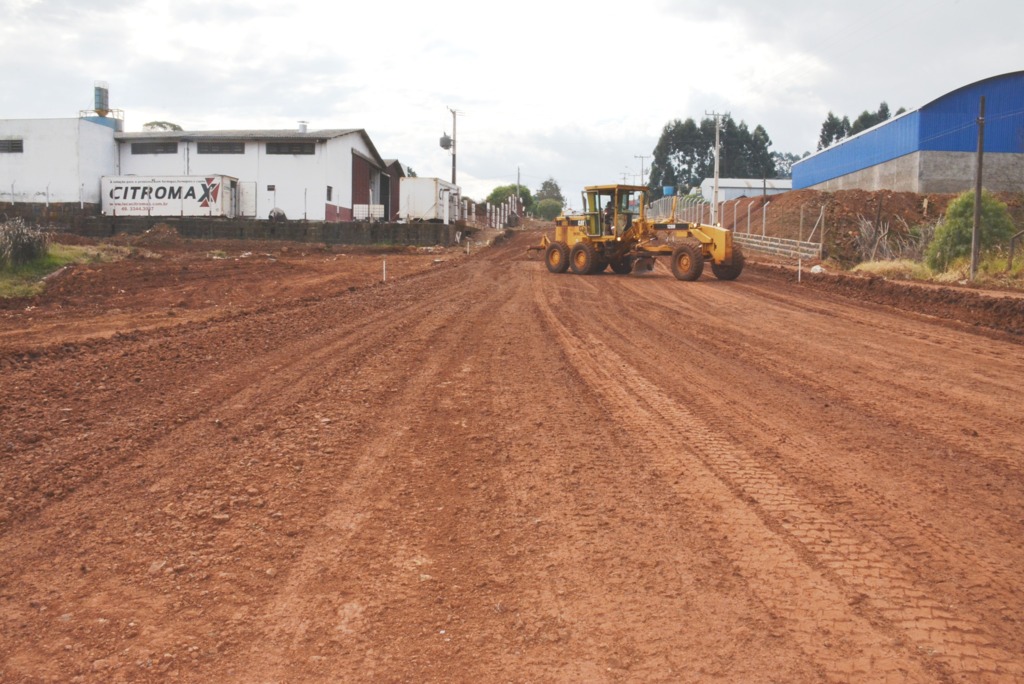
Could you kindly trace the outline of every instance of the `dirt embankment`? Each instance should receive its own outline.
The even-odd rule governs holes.
[[[815,242],[821,240],[823,220],[826,251],[832,257],[846,261],[857,260],[856,239],[862,220],[889,227],[895,234],[907,235],[911,230],[927,224],[934,224],[945,212],[955,194],[920,194],[905,192],[852,190],[829,192],[810,190],[798,190],[772,196],[744,198],[727,203],[723,211],[724,226],[739,232],[761,233],[762,227],[762,208],[768,203],[765,231],[770,235],[791,239],[812,237]],[[1006,204],[1017,223],[1024,226],[1024,193],[999,193],[997,198]]]

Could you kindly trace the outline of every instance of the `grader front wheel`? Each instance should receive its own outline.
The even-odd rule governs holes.
[[[545,253],[545,262],[548,270],[552,273],[563,273],[569,268],[569,250],[567,246],[564,242],[553,242],[549,244]]]
[[[674,275],[678,280],[687,281],[694,281],[698,279],[703,271],[704,263],[702,248],[697,241],[686,241],[681,244],[673,251],[672,256],[671,268]]]
[[[573,272],[579,275],[589,275],[596,272],[598,263],[598,257],[595,248],[589,242],[581,242],[574,245],[570,253],[570,265]]]

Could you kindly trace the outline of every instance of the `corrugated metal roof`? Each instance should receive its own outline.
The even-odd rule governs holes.
[[[364,129],[330,129],[301,131],[296,129],[266,129],[262,130],[224,130],[202,131],[149,131],[116,133],[115,139],[127,141],[132,140],[150,140],[155,139],[185,141],[227,141],[250,140],[326,140],[357,133],[365,133]]]
[[[352,135],[360,135],[372,153],[372,158],[367,159],[375,166],[382,170],[387,166],[384,162],[365,129],[328,129],[303,131],[296,129],[275,129],[251,130],[178,131],[148,131],[124,133],[115,133],[115,140],[121,141],[161,140],[182,142],[205,141],[220,141],[224,142],[237,141],[322,141]]]
[[[790,179],[763,179],[719,178],[719,188],[763,189],[765,187],[775,189],[789,189],[792,183]],[[711,178],[707,178],[702,181],[701,186],[708,185],[713,185],[715,179]]]

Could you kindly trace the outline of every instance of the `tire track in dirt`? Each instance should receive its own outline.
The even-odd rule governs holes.
[[[317,338],[337,320],[360,314],[361,302],[385,300],[387,288],[365,291],[361,300],[346,293],[237,314],[215,323],[188,324],[169,330],[151,333],[136,332],[82,345],[64,345],[43,357],[45,364],[32,361],[13,366],[4,382],[14,392],[28,387],[44,401],[23,403],[0,414],[0,428],[5,436],[19,441],[17,477],[27,483],[19,488],[39,493],[36,497],[20,497],[10,504],[6,515],[11,521],[39,510],[120,465],[179,426],[212,414],[217,406],[223,420],[229,412],[219,405],[250,381],[251,366],[238,366],[244,360],[258,367],[280,347],[303,339],[307,342],[265,376],[282,375],[290,365],[316,352]],[[84,425],[93,431],[70,430],[78,416],[99,410],[106,414],[103,429],[117,433],[118,439],[105,444],[86,439],[101,426]],[[180,369],[175,387],[161,386],[162,398],[157,408],[145,399],[152,391],[148,377],[170,367]],[[84,393],[78,380],[99,364],[107,370],[101,381],[90,381]],[[367,331],[379,330],[388,316],[384,312],[367,321]],[[351,331],[348,343],[365,338],[372,345],[366,331]],[[377,346],[393,343],[393,336],[377,338]],[[17,442],[10,443],[7,451],[14,451]],[[76,454],[73,464],[66,455]],[[156,361],[161,368],[149,369]]]
[[[687,432],[698,437],[688,446],[710,471],[733,492],[737,498],[753,508],[774,532],[783,536],[800,557],[813,559],[812,565],[841,582],[843,597],[828,597],[821,605],[855,605],[865,599],[876,606],[892,624],[901,628],[905,640],[943,661],[949,672],[966,672],[993,677],[1019,674],[1011,656],[994,647],[981,625],[951,612],[926,596],[926,587],[918,586],[901,568],[888,562],[883,549],[874,548],[870,540],[862,539],[805,500],[742,451],[720,437],[718,430],[705,427],[695,414],[651,387],[650,382],[596,337],[571,334],[563,326],[567,347],[578,350],[577,363],[591,374],[604,376],[596,385],[602,388],[618,379],[621,389],[613,405],[635,405],[634,415],[644,416],[639,433],[648,433],[662,446],[660,453],[672,453],[671,440],[661,436],[667,426],[687,426]],[[876,662],[868,668],[861,662],[839,660],[832,675],[848,675],[852,666],[859,675],[879,674]],[[789,605],[787,615],[798,623],[814,623],[816,619]],[[857,647],[881,641],[871,628],[862,626],[869,634]],[[838,620],[854,622],[841,608],[831,609]],[[792,565],[795,559],[782,559],[777,564]],[[785,601],[773,606],[777,610],[786,608]],[[877,620],[877,615],[867,615],[863,619]],[[547,309],[552,320],[557,320],[551,309]]]
[[[840,406],[860,417],[855,427],[863,433],[868,418],[879,422],[869,430],[883,449],[899,434],[901,443],[910,442],[915,450],[932,450],[945,455],[953,444],[969,456],[972,467],[988,469],[978,486],[984,493],[987,479],[1001,482],[1019,472],[1018,438],[1014,435],[1008,405],[1000,405],[1000,397],[1011,395],[1012,371],[986,370],[988,387],[977,389],[974,382],[959,381],[971,385],[971,394],[958,401],[948,401],[949,392],[921,393],[921,388],[929,388],[928,375],[908,369],[901,377],[915,378],[917,382],[889,382],[892,372],[883,373],[876,383],[884,394],[868,402],[840,383],[853,384],[840,374],[809,373],[810,359],[780,340],[771,344],[786,349],[785,358],[771,359],[772,349],[763,339],[759,345],[747,340],[740,324],[724,337],[730,345],[704,349],[708,375],[725,378],[726,369],[717,366],[714,359],[727,359],[750,367],[764,366],[776,387],[788,386],[817,399],[826,406]],[[943,573],[954,567],[970,587],[992,586],[1005,594],[1020,595],[1013,558],[1022,550],[1010,536],[1003,540],[1006,552],[985,556],[972,550],[971,539],[955,539],[900,502],[905,492],[888,496],[865,483],[863,475],[850,472],[847,459],[834,458],[836,434],[816,439],[805,427],[793,425],[792,415],[801,412],[796,405],[788,412],[747,411],[737,418],[741,424],[779,446],[787,458],[762,460],[793,483],[821,482],[820,473],[832,473],[833,480],[842,474],[849,484],[841,493],[826,487],[820,496],[824,500],[831,498],[860,515],[853,523],[857,528],[868,524],[867,511],[874,511],[874,527],[893,545],[933,564],[940,558],[946,558]],[[951,405],[987,435],[985,439],[966,436],[948,425],[935,419],[915,420],[908,404],[919,404],[921,414],[935,413],[935,406],[946,410]],[[714,392],[696,386],[702,403],[724,416],[747,399],[744,388],[731,388],[727,382],[718,382]],[[1017,523],[1010,509],[1000,510],[999,499],[993,499],[991,506],[971,506],[965,499],[963,516],[981,524],[983,511],[994,511],[1000,518],[987,521],[989,527]],[[912,341],[906,350],[893,349],[893,366],[908,365],[920,354]],[[634,294],[638,300],[667,308],[672,316],[687,316],[682,307],[655,300],[648,292]],[[969,352],[981,359],[1002,354],[1001,343],[985,342],[983,348]],[[650,332],[652,349],[669,342],[657,327]],[[847,372],[860,376],[862,362],[852,358],[855,367]],[[859,340],[858,321],[845,335]],[[894,525],[893,511],[900,511],[897,520],[910,525]],[[881,408],[897,406],[905,411],[899,414]],[[841,350],[827,350],[830,357],[844,356]],[[887,432],[893,433],[893,438],[877,439]],[[826,461],[821,455],[832,452],[834,457]],[[849,325],[843,307],[843,327]],[[936,368],[934,375],[949,375]],[[831,424],[830,433],[840,426]],[[968,348],[969,342],[956,342]]]
[[[718,339],[698,331],[707,375],[726,378],[730,364],[760,373],[774,385],[789,392],[793,388],[816,401],[814,412],[827,414],[840,411],[858,416],[857,430],[875,435],[878,449],[910,442],[914,449],[946,454],[953,448],[970,457],[970,466],[990,471],[980,476],[1001,481],[1020,472],[1021,460],[1012,402],[1004,400],[1016,393],[1012,386],[1013,368],[986,369],[985,382],[948,379],[951,362],[945,360],[946,368],[932,361],[925,370],[914,369],[915,359],[924,356],[914,342],[888,343],[889,370],[873,367],[856,357],[856,350],[828,342],[814,342],[814,349],[829,358],[846,358],[853,367],[825,374],[815,365],[813,355],[784,340],[758,340],[748,335],[743,320],[718,333]],[[837,435],[828,435],[832,440],[814,439],[807,427],[790,425],[784,430],[776,426],[781,417],[792,423],[801,410],[795,408],[790,412],[748,411],[739,417],[742,423],[757,426],[763,433],[776,435],[774,442],[781,445],[794,439],[805,443],[806,458],[833,450]],[[744,389],[733,389],[728,382],[720,382],[713,392],[697,386],[703,400],[727,412],[744,403]],[[696,313],[677,302],[658,300],[646,290],[630,293],[630,297],[664,310],[668,317],[690,319]],[[969,354],[978,358],[975,369],[988,357],[1006,354],[1000,343],[988,343],[976,351],[965,340],[952,336],[943,346],[959,345],[956,354]],[[645,348],[652,354],[674,341],[658,326],[651,328]],[[860,339],[859,322],[850,327],[842,307],[843,321],[829,324],[846,328],[843,333],[832,332],[831,337]],[[950,429],[948,409],[965,422],[963,430]],[[731,309],[721,289],[715,292],[715,308]],[[627,329],[635,315],[624,309],[618,329]],[[932,377],[946,384],[937,391],[930,391]],[[1013,524],[1017,521],[1007,509],[1002,524]],[[939,548],[963,548],[963,543],[947,546],[948,539],[942,539]],[[771,316],[789,319],[788,306]],[[871,375],[877,376],[868,393],[862,390]],[[997,556],[995,568],[1009,569]],[[870,430],[863,430],[865,420],[873,422]],[[975,514],[965,501],[965,515]],[[850,381],[851,376],[861,376],[858,384]],[[821,339],[818,335],[808,334],[808,340]],[[982,509],[999,511],[998,505]],[[830,433],[840,426],[832,422]],[[864,324],[874,332],[878,326]],[[892,434],[883,441],[876,438]],[[795,438],[789,432],[803,435]]]
[[[306,324],[295,326],[292,343],[259,360],[260,368],[266,363],[267,371],[254,373],[252,367],[243,363],[207,382],[202,395],[188,400],[202,403],[202,410],[184,417],[173,431],[148,446],[136,445],[121,462],[115,463],[63,500],[52,504],[33,525],[42,530],[65,528],[77,511],[86,509],[82,502],[97,498],[143,520],[153,515],[146,510],[161,511],[166,503],[173,522],[166,537],[149,550],[158,559],[163,548],[170,556],[195,545],[194,537],[211,514],[207,508],[218,495],[195,496],[191,478],[181,475],[192,464],[208,463],[209,455],[220,452],[219,465],[212,471],[202,466],[213,490],[220,490],[221,501],[247,499],[245,488],[259,485],[258,495],[267,492],[258,475],[261,464],[244,454],[264,441],[259,457],[300,472],[312,465],[308,458],[292,458],[305,447],[314,453],[321,419],[332,411],[317,398],[343,374],[357,371],[360,364],[376,357],[378,365],[387,365],[403,346],[397,330],[408,336],[408,320],[421,309],[422,303],[406,295],[403,305],[394,300],[391,313],[403,313],[402,323],[388,323],[386,312],[375,313],[341,337],[328,332],[306,337]],[[131,606],[162,604],[162,599],[127,592],[118,582],[98,590],[96,576],[79,577],[68,567],[68,595],[108,596],[109,604]],[[49,558],[59,542],[48,534],[40,534],[29,548],[22,544],[4,549],[12,566],[18,557],[32,567],[31,557]],[[258,524],[237,535],[219,531],[198,546],[237,549],[239,542],[266,534],[265,525]],[[80,554],[122,534],[115,521],[97,521]],[[258,594],[270,578],[248,583],[231,574],[222,584],[234,584],[241,595]],[[170,634],[178,621],[170,619],[150,640],[159,643],[163,634]],[[18,594],[32,596],[31,578],[22,577]],[[197,498],[204,499],[183,514],[178,503]],[[155,593],[190,593],[190,589],[157,587]],[[202,575],[208,578],[220,559],[206,561]],[[332,368],[328,362],[335,355],[343,356],[348,364]],[[142,586],[154,583],[142,568],[137,579]],[[323,305],[313,310],[310,317],[321,321],[325,313]],[[294,406],[300,410],[278,415],[280,406]],[[269,429],[277,438],[288,437],[288,441],[260,436]],[[115,560],[123,554],[113,547],[107,553]],[[187,601],[201,605],[207,602],[192,595]],[[325,456],[330,459],[342,450],[329,449]],[[191,571],[181,571],[184,579],[192,581]],[[172,416],[184,407],[180,404],[171,407]],[[273,562],[258,562],[264,568],[273,568]],[[228,620],[236,628],[242,623],[236,618]],[[279,513],[269,506],[261,514]],[[288,532],[298,538],[300,530],[292,528]],[[273,552],[250,554],[270,558]],[[311,423],[316,430],[312,434],[305,426]],[[142,354],[134,361],[146,365]],[[161,527],[157,520],[147,527]],[[232,517],[245,514],[231,510]]]

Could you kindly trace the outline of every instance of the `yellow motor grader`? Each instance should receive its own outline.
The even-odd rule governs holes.
[[[657,216],[649,216],[645,202],[647,187],[631,185],[601,185],[586,187],[583,192],[584,210],[580,213],[560,216],[556,220],[554,240],[544,235],[540,244],[528,248],[543,251],[547,269],[553,273],[563,273],[571,269],[575,274],[586,275],[599,273],[610,267],[616,274],[628,274],[634,271],[652,270],[655,257],[669,257],[673,274],[678,280],[691,281],[699,279],[707,260],[716,277],[723,280],[735,280],[742,272],[744,260],[740,246],[733,242],[731,231],[717,226],[687,222],[676,218],[677,198]]]

